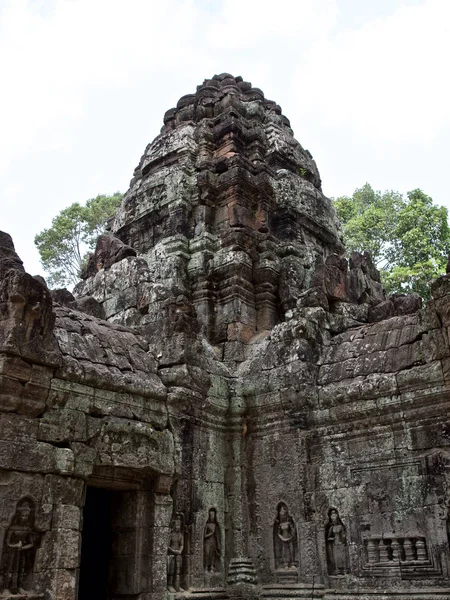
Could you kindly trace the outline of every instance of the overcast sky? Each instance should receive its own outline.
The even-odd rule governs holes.
[[[281,105],[300,143],[313,154],[322,177],[324,193],[330,197],[351,193],[367,181],[376,189],[393,189],[404,193],[419,186],[437,202],[450,208],[449,177],[450,114],[450,4],[447,0],[213,0],[0,0],[0,228],[10,233],[27,270],[33,274],[42,273],[33,235],[50,226],[52,218],[63,208],[76,201],[82,202],[101,193],[125,192],[145,145],[159,133],[164,112],[176,104],[179,98],[216,73],[227,72],[241,76]]]

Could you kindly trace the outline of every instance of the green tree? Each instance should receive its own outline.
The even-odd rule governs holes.
[[[79,281],[81,269],[88,252],[94,249],[97,238],[104,230],[107,221],[114,213],[123,198],[121,193],[117,192],[111,196],[100,195],[87,201],[84,206],[78,203],[74,203],[61,211],[52,221],[52,225],[35,236],[35,244],[39,252],[42,266],[49,275],[48,282],[51,287],[72,286]]]
[[[382,192],[373,190],[368,183],[356,190],[352,197],[344,196],[337,198],[334,202],[338,216],[341,221],[345,243],[349,252],[368,250],[381,273],[382,281],[388,293],[400,293],[417,292],[424,298],[429,298],[429,282],[444,272],[450,250],[450,234],[447,209],[434,204],[431,198],[418,189],[408,192],[406,198],[397,192],[391,191]]]
[[[387,259],[387,253],[394,235],[395,223],[392,218],[392,214],[397,214],[403,202],[402,196],[396,192],[388,191],[382,193],[374,190],[369,184],[365,184],[362,188],[356,189],[352,197],[344,196],[337,198],[334,202],[337,213],[342,225],[345,243],[348,250],[362,252],[366,250],[370,252],[375,263],[379,268]]]
[[[106,223],[110,217],[114,215],[122,199],[123,194],[117,192],[111,196],[105,195],[99,195],[87,201],[85,207],[86,236],[85,240],[91,248],[95,245],[98,236],[104,232]]]

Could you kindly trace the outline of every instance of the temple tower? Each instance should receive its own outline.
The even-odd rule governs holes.
[[[295,139],[281,108],[239,77],[223,74],[210,78],[166,113],[161,133],[145,150],[121,205],[91,257],[73,294],[66,290],[49,290],[42,279],[26,274],[9,235],[0,232],[0,595],[5,599],[96,600],[181,600],[187,591],[191,600],[319,598],[332,600],[450,600],[450,345],[450,273],[431,285],[432,299],[424,309],[418,296],[386,295],[368,253],[345,256],[332,203],[322,194],[319,174],[311,155]]]
[[[317,265],[330,254],[342,251],[332,204],[322,193],[319,173],[310,153],[295,140],[288,120],[275,102],[266,99],[261,91],[239,77],[223,74],[204,81],[194,94],[183,96],[175,108],[166,112],[161,133],[147,148],[137,168],[121,207],[111,225],[111,232],[140,253],[153,253],[158,247],[180,258],[180,264],[188,273],[187,296],[192,303],[201,329],[214,345],[232,342],[227,351],[235,360],[244,355],[242,345],[257,333],[269,330],[284,318],[284,312],[293,307],[299,294],[310,287],[312,275]]]

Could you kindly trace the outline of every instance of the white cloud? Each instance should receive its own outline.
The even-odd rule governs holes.
[[[294,39],[298,45],[306,45],[315,40],[325,38],[331,29],[336,23],[338,12],[336,0],[279,0],[275,3],[271,0],[223,0],[220,11],[209,32],[208,41],[214,46],[232,49],[241,48],[254,49],[255,44],[271,45],[274,41],[278,44]],[[281,57],[276,45],[269,50],[280,59],[291,60],[289,56]]]
[[[133,81],[162,69],[170,69],[189,60],[190,51],[187,44],[199,12],[192,2],[132,0],[126,3],[120,0],[57,0],[41,15],[27,0],[12,0],[5,5],[0,22],[0,56],[4,57],[1,67],[2,81],[6,83],[6,89],[0,98],[0,163],[4,171],[15,155],[26,152],[40,135],[40,144],[54,146],[70,143],[66,138],[76,123],[86,117],[85,97],[88,92],[96,88],[133,85]],[[173,35],[168,35],[168,24]]]
[[[376,185],[398,189],[421,186],[431,194],[430,181],[442,195],[447,188],[445,173],[432,173],[442,156],[435,142],[439,134],[444,149],[443,134],[450,126],[446,59],[450,54],[448,28],[450,5],[446,0],[424,0],[412,7],[409,0],[384,0],[389,9],[377,13],[373,3],[348,0],[183,0],[0,0],[0,75],[3,93],[0,97],[0,177],[1,228],[11,232],[28,269],[38,271],[38,260],[32,242],[35,233],[49,226],[52,217],[70,203],[125,188],[146,145],[159,131],[164,113],[184,94],[191,93],[203,79],[224,71],[243,76],[283,106],[300,139],[316,155],[328,193],[350,192],[367,178]],[[419,168],[429,174],[429,182],[411,181],[425,144],[426,154]],[[378,164],[387,183],[378,184],[368,166]],[[358,9],[358,19],[349,18],[355,5]],[[390,174],[387,167],[394,159],[397,163]]]
[[[344,124],[347,128],[369,139],[381,139],[391,143],[429,143],[442,127],[450,122],[450,88],[447,75],[450,52],[450,37],[449,33],[450,5],[446,0],[431,0],[416,6],[403,6],[389,17],[376,19],[355,30],[349,29],[341,31],[326,41],[313,44],[304,55],[296,76],[298,84],[296,92],[302,103],[302,110],[321,114],[322,118],[331,126]],[[309,82],[308,95],[304,95],[304,81]]]

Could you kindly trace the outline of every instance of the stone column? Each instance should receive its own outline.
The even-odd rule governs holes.
[[[217,306],[215,325],[215,342],[230,340],[230,331],[239,332],[237,336],[233,334],[231,343],[237,346],[255,332],[256,324],[256,318],[254,292],[252,281],[252,272],[253,266],[250,257],[243,251],[233,251],[226,249],[216,253],[214,260],[214,277],[218,283]],[[240,328],[236,328],[236,324],[241,324]]]
[[[417,560],[420,561],[427,561],[428,559],[426,547],[425,542],[423,539],[420,538],[416,540],[416,544]]]
[[[399,543],[397,539],[395,538],[393,539],[392,540],[391,546],[392,550],[392,560],[396,562],[398,562],[400,557],[399,556]]]
[[[374,539],[368,539],[367,544],[367,548],[368,560],[369,564],[377,563],[380,559],[379,552],[379,541]]]
[[[151,544],[150,549],[150,561],[152,589],[151,597],[159,600],[166,594],[167,586],[167,549],[170,532],[170,525],[173,509],[173,502],[170,493],[172,481],[172,477],[167,475],[159,475],[155,481],[154,490],[152,497],[153,507],[153,518],[151,522],[150,533]]]
[[[405,559],[406,561],[410,561],[414,560],[414,556],[413,545],[412,540],[409,538],[405,538],[404,543],[403,541],[403,546],[405,554]]]
[[[254,270],[255,284],[255,295],[257,316],[256,321],[256,327],[258,331],[272,329],[278,321],[277,306],[277,286],[279,275],[279,268],[276,262],[273,260],[264,259],[259,261],[255,266]]]
[[[388,551],[389,549],[389,545],[384,543],[384,539],[380,540],[379,548],[380,562],[388,562],[389,560],[389,555]]]
[[[245,408],[245,399],[237,397],[230,403],[229,425],[231,433],[229,443],[230,452],[227,467],[226,483],[228,534],[227,546],[229,558],[246,557],[248,552],[246,540],[246,532],[244,512],[245,493],[245,476],[242,470],[242,439],[245,428],[242,421]]]

